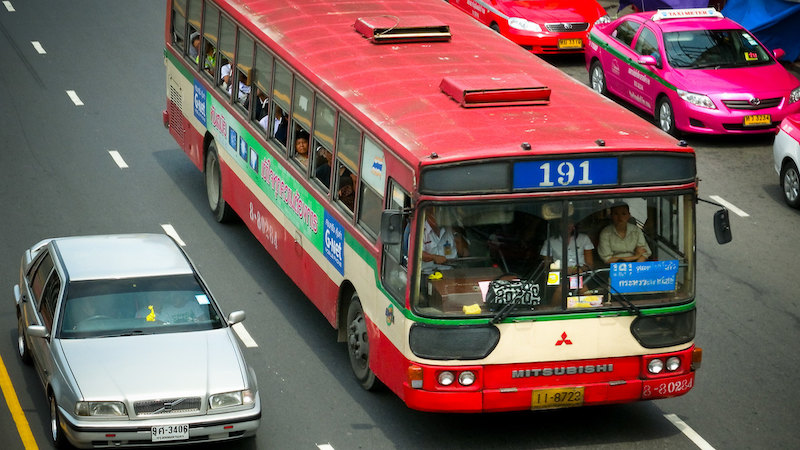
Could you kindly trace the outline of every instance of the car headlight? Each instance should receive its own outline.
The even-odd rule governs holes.
[[[527,31],[542,32],[542,28],[537,24],[524,19],[516,17],[513,17],[508,19],[509,26],[516,29]]]
[[[596,23],[595,24],[609,23],[612,20],[610,16],[608,15],[604,15],[594,22]]]
[[[681,98],[686,101],[697,106],[703,107],[711,109],[717,109],[713,102],[708,96],[701,94],[694,93],[678,89],[677,92],[680,97]]]
[[[235,391],[211,395],[209,398],[209,408],[213,410],[214,409],[245,405],[252,405],[255,401],[255,393],[250,390],[244,390],[240,391]]]
[[[127,416],[125,405],[121,402],[109,402],[103,401],[99,402],[93,401],[81,401],[76,403],[75,410],[75,414],[79,416]]]
[[[800,87],[796,87],[790,94],[789,99],[789,103],[793,103],[798,101],[799,99],[800,101]]]

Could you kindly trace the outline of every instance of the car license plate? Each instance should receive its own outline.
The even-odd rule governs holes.
[[[531,410],[581,406],[584,400],[584,387],[580,387],[549,389],[537,389],[532,392]]]
[[[578,38],[579,39],[558,39],[558,48],[563,49],[578,49],[583,47],[583,40]]]
[[[771,120],[771,116],[768,114],[761,114],[759,115],[751,115],[743,117],[743,126],[752,126],[767,125],[771,125],[772,121]]]
[[[177,440],[189,440],[189,428],[188,424],[180,424],[178,425],[173,425],[155,426],[151,427],[152,442],[170,441]]]

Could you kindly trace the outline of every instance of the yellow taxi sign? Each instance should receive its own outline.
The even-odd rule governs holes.
[[[685,8],[681,9],[657,10],[651,19],[655,21],[667,19],[690,18],[703,18],[714,17],[721,18],[725,17],[720,12],[710,6],[709,8]]]

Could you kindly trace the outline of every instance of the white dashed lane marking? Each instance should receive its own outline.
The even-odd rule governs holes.
[[[13,6],[10,1],[2,1],[3,4],[8,11],[9,12],[15,12],[15,10]]]
[[[114,150],[110,150],[109,153],[112,158],[116,164],[117,164],[120,169],[128,168],[128,166],[118,151]]]
[[[31,41],[31,43],[36,51],[40,54],[46,54],[46,52],[43,47],[39,41]]]
[[[742,217],[749,217],[749,214],[745,212],[731,203],[725,200],[721,197],[716,195],[711,195],[710,198],[716,202],[722,205],[739,216]]]
[[[80,106],[84,105],[84,104],[78,96],[74,90],[67,90],[66,92],[67,94],[76,106]]]
[[[699,448],[703,450],[714,450],[714,447],[712,446],[696,432],[684,422],[675,414],[665,414],[664,417],[671,422]]]

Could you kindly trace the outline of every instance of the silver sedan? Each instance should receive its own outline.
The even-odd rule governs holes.
[[[227,440],[253,436],[260,424],[261,406],[254,372],[246,363],[231,326],[245,319],[244,311],[232,312],[226,319],[184,251],[167,235],[138,234],[55,238],[44,240],[26,251],[22,258],[19,284],[14,287],[18,325],[18,350],[23,361],[33,364],[49,400],[51,438],[57,447],[68,442],[77,447],[178,444]]]

